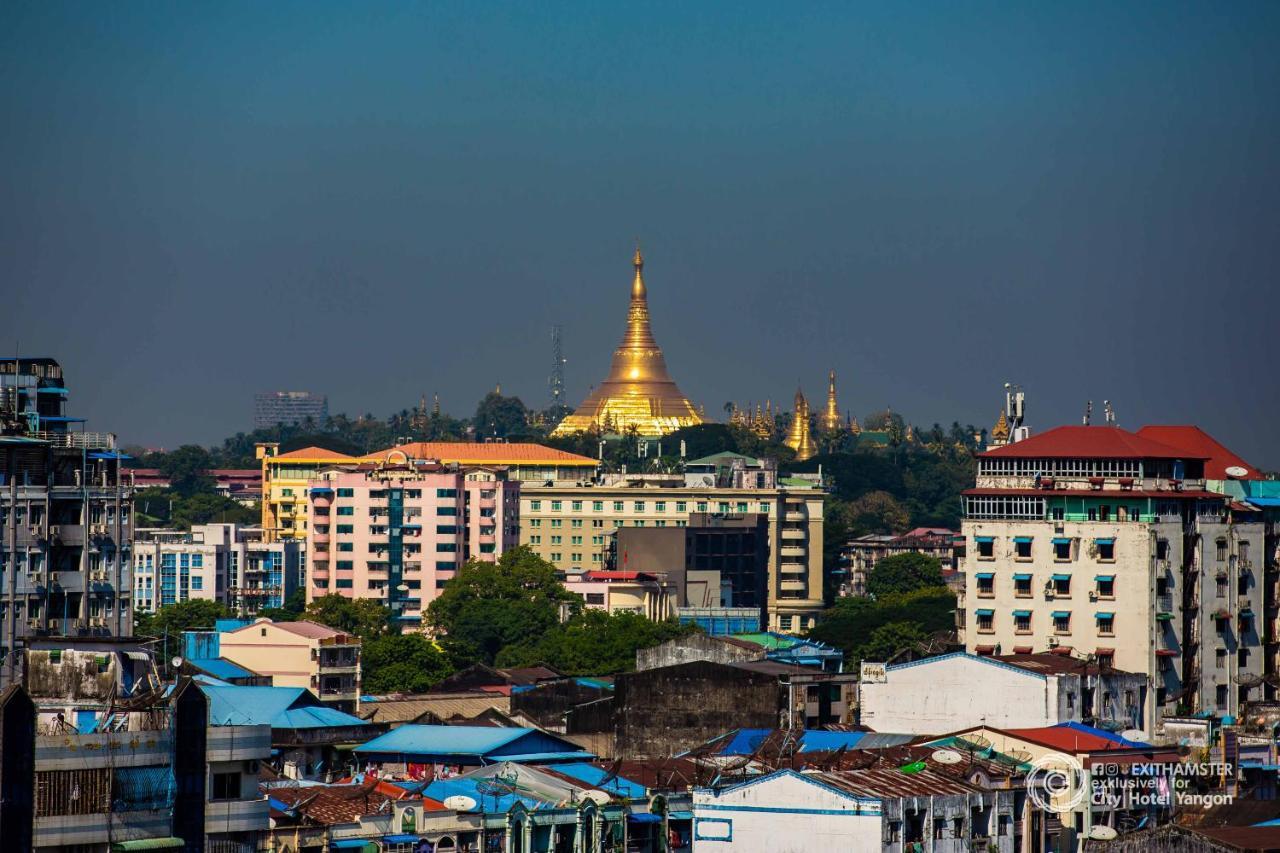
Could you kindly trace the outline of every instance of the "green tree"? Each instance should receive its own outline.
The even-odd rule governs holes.
[[[853,528],[864,533],[900,533],[906,530],[910,522],[910,515],[892,494],[884,491],[874,491],[855,499],[849,509]]]
[[[954,634],[956,598],[946,586],[916,590],[908,593],[890,593],[878,599],[864,598],[840,598],[832,608],[826,610],[816,626],[809,633],[810,637],[842,649],[850,663],[856,663],[865,657],[864,650],[876,629],[894,622],[916,623],[927,636]]]
[[[474,420],[476,438],[493,437],[505,437],[527,431],[528,410],[518,397],[506,397],[491,391],[478,404]]]
[[[858,652],[860,659],[874,661],[887,661],[900,652],[916,648],[929,637],[918,622],[896,621],[882,625],[872,631],[866,643],[861,646]]]
[[[285,601],[282,607],[265,608],[258,611],[258,616],[276,621],[297,621],[303,617],[306,607],[306,590],[300,587],[293,592]]]
[[[189,630],[212,630],[217,619],[230,617],[226,606],[214,601],[198,599],[163,606],[153,613],[135,612],[135,634],[140,636],[155,637],[169,636],[170,642],[170,651],[180,648],[181,634]]]
[[[404,693],[423,693],[454,671],[443,651],[424,635],[417,633],[390,635],[375,638],[362,645],[362,691],[373,694]]]
[[[942,587],[944,583],[940,561],[934,557],[918,553],[908,552],[887,557],[876,564],[870,572],[867,583],[868,593],[875,597],[896,593],[908,593],[920,589]]]
[[[562,607],[574,614],[581,607],[580,598],[566,591],[558,579],[556,569],[525,546],[505,551],[496,563],[471,560],[463,565],[437,598],[428,605],[427,621],[445,634],[442,644],[455,665],[460,667],[477,661],[491,664],[504,647],[522,642],[535,641],[559,623]]]
[[[681,624],[673,620],[655,622],[639,614],[624,612],[611,615],[604,610],[586,610],[565,623],[553,628],[540,638],[505,647],[496,657],[499,666],[527,666],[544,663],[568,675],[609,675],[634,670],[636,651],[659,644],[674,638],[698,632],[697,626]]]
[[[305,609],[304,618],[359,637],[365,641],[391,633],[390,611],[380,600],[366,599],[352,599],[335,593],[315,598]]]
[[[211,456],[205,448],[195,445],[183,445],[164,456],[158,467],[160,471],[170,482],[170,489],[176,494],[185,496],[212,489],[212,480],[207,474],[212,465]]]

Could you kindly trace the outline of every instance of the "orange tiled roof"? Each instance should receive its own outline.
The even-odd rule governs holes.
[[[270,459],[308,459],[331,460],[345,460],[354,458],[344,454],[316,446],[311,446],[270,457]]]
[[[415,442],[381,450],[360,458],[364,460],[381,461],[394,451],[400,451],[413,459],[432,459],[447,463],[507,465],[546,464],[593,467],[598,464],[595,459],[532,443],[430,442]]]

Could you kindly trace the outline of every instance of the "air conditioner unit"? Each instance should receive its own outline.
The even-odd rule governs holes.
[[[28,530],[29,537],[33,539],[39,539],[43,538],[43,533],[41,527],[38,525],[31,525]]]
[[[1091,591],[1088,593],[1088,597],[1091,602],[1096,602],[1098,599],[1098,595],[1096,591]]]
[[[29,619],[27,622],[28,629],[33,630],[38,630],[40,627],[40,619]]]
[[[1048,639],[1047,644],[1049,648],[1056,648],[1059,644],[1059,640],[1052,637]]]
[[[259,760],[251,760],[246,763],[246,771],[251,774],[255,774],[259,772]]]

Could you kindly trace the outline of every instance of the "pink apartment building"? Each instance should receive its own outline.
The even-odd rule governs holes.
[[[309,488],[307,600],[334,593],[348,597],[381,599],[395,612],[395,618],[410,628],[421,623],[423,611],[467,559],[495,561],[502,552],[519,544],[519,482],[508,480],[502,469],[463,468],[413,460],[396,466],[374,462],[322,472]]]

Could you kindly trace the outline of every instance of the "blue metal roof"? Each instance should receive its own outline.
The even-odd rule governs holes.
[[[211,659],[193,659],[189,658],[188,662],[193,666],[217,678],[226,680],[230,679],[255,677],[255,673],[223,658]]]
[[[1054,726],[1054,728],[1064,728],[1116,741],[1127,747],[1142,748],[1148,748],[1152,744],[1125,739],[1117,733],[1075,722],[1066,722]]]
[[[410,760],[464,756],[489,761],[512,760],[520,761],[553,760],[567,755],[585,758],[591,755],[573,743],[531,728],[501,728],[478,726],[403,725],[355,748],[355,752],[368,756],[402,757]]]
[[[869,736],[883,733],[851,732],[816,730],[806,730],[800,736],[800,752],[833,751],[842,747],[855,748],[864,743]],[[738,729],[733,735],[717,752],[722,755],[749,755],[775,730],[773,729]],[[888,734],[895,744],[911,740],[911,736],[903,736]]]
[[[607,770],[586,762],[574,762],[566,764],[558,764],[553,768],[555,772],[577,780],[588,786],[629,798],[646,796],[648,790],[642,785],[619,775],[604,785],[600,784],[608,774]]]
[[[461,777],[446,779],[436,779],[421,790],[421,795],[441,802],[451,796],[459,795],[468,797],[476,801],[479,810],[505,813],[514,805],[519,803],[529,810],[535,810],[544,804],[538,800],[509,793],[496,794],[490,793],[482,793],[477,786],[480,779]],[[416,791],[420,783],[406,782],[404,783],[393,783],[412,791]]]
[[[201,686],[209,701],[209,718],[212,725],[269,725],[273,728],[292,729],[356,726],[368,726],[368,721],[321,705],[316,697],[303,688],[285,687],[233,686]]]

